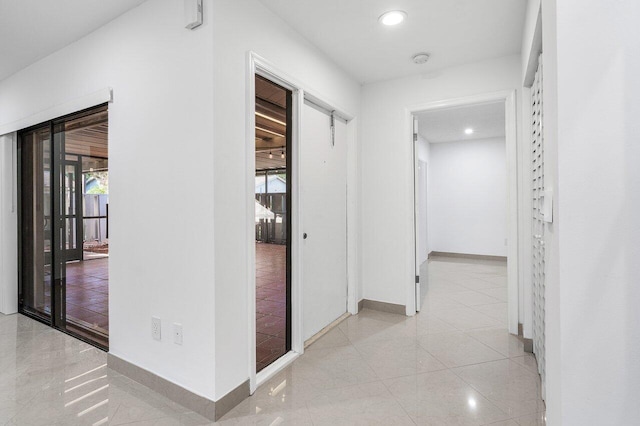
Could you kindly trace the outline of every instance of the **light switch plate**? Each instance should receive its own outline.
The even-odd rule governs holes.
[[[161,340],[161,319],[157,317],[152,317],[152,338],[155,340]]]

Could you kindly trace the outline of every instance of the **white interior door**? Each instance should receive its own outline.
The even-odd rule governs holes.
[[[347,167],[347,130],[346,123],[337,117],[333,120],[334,126],[332,133],[332,119],[330,113],[305,101],[302,113],[302,125],[300,143],[300,194],[303,241],[302,256],[303,338],[307,340],[345,313],[347,309],[347,217],[346,213]]]
[[[416,312],[421,311],[424,298],[426,296],[428,276],[428,271],[427,222],[427,163],[420,159],[419,151],[418,128],[418,121],[416,117],[413,117],[413,137],[414,159],[414,199],[415,203],[414,210],[415,253],[415,280]]]
[[[421,312],[423,302],[426,295],[428,284],[428,250],[427,241],[428,241],[427,228],[427,162],[418,159],[418,169],[417,176],[418,180],[417,189],[417,203],[418,209],[416,229],[416,234],[419,238],[417,248],[418,255],[416,264],[417,268],[418,281],[419,281],[416,291],[416,310]]]

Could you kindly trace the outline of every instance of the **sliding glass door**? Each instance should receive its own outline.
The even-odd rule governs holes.
[[[103,106],[55,120],[21,132],[19,145],[20,193],[20,281],[19,302],[21,312],[104,348],[108,347],[108,239],[93,229],[86,230],[85,211],[93,211],[92,206],[85,206],[85,200],[108,206],[108,191],[106,187],[108,168],[107,106]],[[92,255],[98,247],[104,252],[99,256]],[[107,223],[108,215],[99,217]],[[93,175],[99,175],[103,180],[98,179]],[[87,178],[91,182],[88,189]],[[101,167],[94,170],[93,165]]]

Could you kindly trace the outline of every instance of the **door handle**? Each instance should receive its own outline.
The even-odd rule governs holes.
[[[303,239],[307,239],[308,235],[307,233],[303,233]]]

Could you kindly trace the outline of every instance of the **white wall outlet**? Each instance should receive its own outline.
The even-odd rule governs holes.
[[[183,332],[182,325],[178,323],[174,323],[173,325],[173,329],[174,343],[180,345],[182,345],[183,341]]]
[[[161,340],[161,319],[157,317],[152,317],[152,336],[154,340]]]
[[[504,246],[507,246],[508,242],[508,240],[506,237],[504,240]]]

